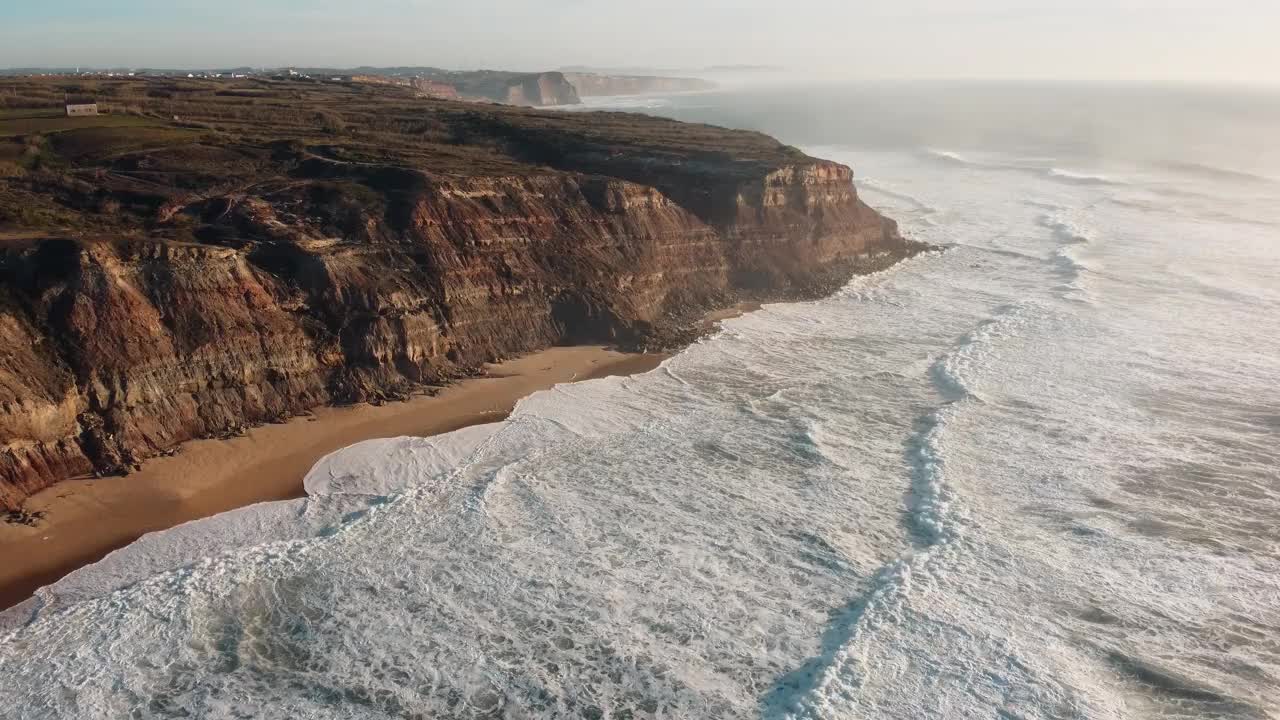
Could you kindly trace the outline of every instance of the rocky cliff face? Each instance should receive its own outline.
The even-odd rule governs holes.
[[[506,88],[506,103],[514,105],[522,105],[535,107],[573,105],[580,104],[581,100],[574,86],[568,81],[562,72],[546,72],[535,74],[517,76],[510,80]]]
[[[439,104],[436,119],[446,124],[465,117],[468,130],[501,150],[502,163],[442,171],[443,155],[350,159],[336,147],[270,142],[216,148],[251,160],[235,165],[204,143],[82,161],[97,168],[75,187],[96,201],[70,194],[65,204],[137,207],[136,216],[118,210],[111,232],[37,235],[0,246],[0,506],[13,508],[32,492],[71,475],[118,472],[185,441],[288,417],[321,404],[395,398],[472,373],[485,362],[561,343],[602,342],[634,347],[676,344],[690,338],[689,321],[706,309],[735,300],[812,297],[831,291],[856,272],[882,267],[920,248],[899,237],[895,225],[862,203],[844,166],[803,156],[762,137],[612,114],[585,118],[498,111],[477,123],[474,110]],[[147,184],[170,168],[188,167],[174,189],[160,193],[138,181],[137,164],[145,159]],[[200,191],[191,158],[218,158],[226,174]],[[691,133],[676,142],[670,132]]]
[[[423,80],[455,88],[457,96],[470,99],[492,101],[510,105],[536,107],[574,105],[582,103],[575,88],[561,72],[517,73],[494,71],[477,71],[473,72],[443,72]]]
[[[495,102],[519,106],[542,107],[580,104],[579,94],[563,73],[556,71],[531,73],[493,70],[453,71],[427,67],[400,67],[396,68],[362,68],[363,71],[350,76],[353,82],[409,86],[431,97],[443,99],[464,99]],[[311,74],[321,77],[343,73],[318,71]]]

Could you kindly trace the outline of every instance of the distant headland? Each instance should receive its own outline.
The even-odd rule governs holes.
[[[682,75],[643,74],[593,71],[585,69],[529,72],[501,70],[452,70],[421,66],[335,68],[290,66],[269,68],[242,66],[238,67],[195,69],[108,67],[0,68],[0,76],[48,77],[57,76],[110,78],[136,77],[239,80],[248,79],[282,79],[323,82],[357,82],[405,86],[433,98],[478,101],[537,107],[581,104],[581,97],[703,91],[714,89],[716,84],[704,79]]]

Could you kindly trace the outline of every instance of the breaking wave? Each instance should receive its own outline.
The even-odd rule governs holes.
[[[1061,211],[1041,215],[1037,221],[1039,225],[1051,231],[1053,239],[1060,244],[1051,251],[1050,259],[1061,275],[1065,276],[1066,282],[1058,288],[1064,298],[1078,301],[1089,302],[1089,296],[1085,281],[1088,274],[1097,272],[1097,268],[1084,261],[1080,256],[1080,248],[1095,242],[1097,238],[1096,230],[1069,219]]]
[[[1056,239],[1065,244],[1088,244],[1096,241],[1096,232],[1091,228],[1082,226],[1058,214],[1045,214],[1038,219],[1038,223],[1043,227],[1052,231]]]
[[[977,169],[1028,174],[1071,185],[1121,187],[1131,185],[1128,181],[1102,174],[1077,171],[1050,166],[1043,163],[1051,158],[981,159],[948,150],[925,149],[926,156],[945,164],[957,165]]]
[[[1129,183],[1105,175],[1084,173],[1056,168],[1049,168],[1046,172],[1050,178],[1069,183],[1085,185],[1118,186],[1128,185]]]
[[[972,160],[957,152],[945,150],[926,148],[925,153],[934,159],[949,163],[960,165],[978,167],[990,167],[990,165]]]

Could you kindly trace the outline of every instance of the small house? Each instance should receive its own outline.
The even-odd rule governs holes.
[[[90,97],[67,97],[65,103],[66,117],[95,116],[99,114],[97,101]]]

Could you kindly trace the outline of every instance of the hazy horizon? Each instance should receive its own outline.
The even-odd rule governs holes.
[[[1264,7],[1241,0],[1106,1],[976,0],[959,9],[941,0],[873,1],[854,7],[832,0],[801,0],[782,6],[761,0],[688,2],[657,0],[643,7],[614,5],[597,0],[556,0],[540,7],[517,0],[478,0],[464,5],[428,0],[372,0],[357,7],[331,0],[258,2],[235,0],[216,6],[127,0],[106,6],[84,0],[54,0],[12,8],[0,35],[0,67],[159,67],[163,68],[423,66],[539,70],[575,65],[687,69],[729,65],[779,66],[827,79],[882,80],[988,80],[1218,84],[1276,86],[1280,49],[1271,39],[1280,22],[1280,6]]]

